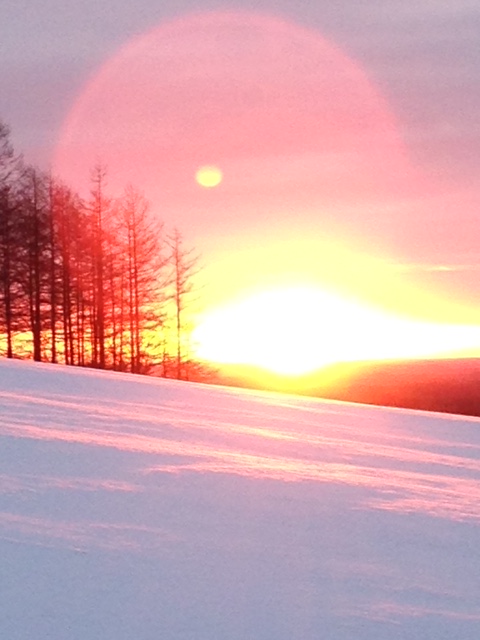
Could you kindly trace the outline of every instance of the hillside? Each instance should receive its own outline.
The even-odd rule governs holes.
[[[324,401],[272,393],[238,390],[74,368],[0,360],[0,554],[2,563],[0,637],[10,640],[271,640],[477,640],[480,633],[480,423],[478,419]]]

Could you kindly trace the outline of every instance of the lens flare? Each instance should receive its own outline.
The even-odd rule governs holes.
[[[195,179],[198,184],[202,187],[207,188],[215,188],[222,182],[223,178],[223,173],[218,167],[214,166],[201,166],[197,171],[195,175]]]

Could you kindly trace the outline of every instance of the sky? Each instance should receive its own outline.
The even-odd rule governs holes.
[[[325,291],[402,316],[433,322],[480,325],[480,262],[478,258],[480,121],[480,48],[480,6],[474,1],[293,2],[260,0],[256,2],[166,2],[143,0],[133,3],[85,1],[81,3],[9,1],[3,3],[0,30],[0,116],[11,126],[14,143],[27,159],[53,170],[74,185],[86,189],[90,168],[99,160],[108,166],[110,187],[117,192],[130,181],[142,188],[165,223],[178,226],[203,257],[206,298],[213,307],[276,287],[315,286]],[[195,173],[205,164],[220,168],[224,178],[216,188],[204,189],[195,180]]]

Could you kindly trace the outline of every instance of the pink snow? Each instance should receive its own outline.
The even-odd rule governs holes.
[[[77,368],[0,360],[0,599],[0,637],[9,640],[53,639],[64,640],[317,640],[476,639],[480,634],[480,419],[373,407],[276,394],[223,388]]]

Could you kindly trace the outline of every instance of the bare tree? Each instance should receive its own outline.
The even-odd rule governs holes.
[[[167,262],[163,249],[163,233],[162,226],[151,212],[148,201],[136,188],[128,185],[120,202],[121,226],[126,258],[123,265],[122,280],[124,291],[122,301],[122,347],[127,347],[129,355],[129,371],[139,373],[145,368],[146,343],[152,341],[148,334],[157,331],[162,318],[162,307],[165,297],[163,292],[166,277],[164,273]],[[124,336],[128,332],[128,341]],[[129,324],[126,332],[125,323]]]
[[[20,246],[18,221],[19,215],[18,183],[23,171],[22,158],[16,155],[10,139],[10,130],[6,124],[0,121],[0,328],[6,339],[6,354],[8,358],[12,358],[14,354],[14,334],[17,329],[22,329],[17,303],[21,293],[18,277],[17,261],[19,244]]]
[[[19,258],[22,262],[21,267],[22,272],[20,277],[28,306],[29,328],[32,336],[33,354],[33,359],[37,361],[42,360],[42,334],[44,330],[49,303],[49,264],[48,251],[50,226],[49,222],[48,197],[48,187],[46,177],[33,167],[28,167],[24,172],[21,193],[21,233],[22,249],[19,253]]]
[[[194,290],[194,277],[198,270],[198,257],[193,250],[185,248],[183,237],[180,231],[175,228],[168,238],[168,243],[171,251],[170,260],[172,271],[172,294],[175,343],[175,378],[180,379],[189,379],[189,363],[191,358],[190,337],[190,325],[187,319],[187,312],[192,302],[192,294]]]
[[[92,180],[91,199],[89,205],[92,216],[92,247],[93,267],[92,290],[93,312],[92,316],[93,324],[92,328],[93,338],[93,364],[104,369],[106,364],[105,345],[105,318],[104,271],[106,234],[105,230],[111,210],[111,200],[105,195],[106,181],[106,168],[99,164],[94,167],[92,174]]]
[[[8,128],[0,120],[0,342],[9,358],[20,353],[20,345],[24,345],[26,354],[36,360],[48,359],[68,364],[125,370],[135,373],[147,373],[152,365],[163,364],[163,375],[189,379],[190,354],[189,339],[189,314],[192,302],[193,280],[198,261],[192,251],[185,249],[181,233],[177,230],[166,238],[159,218],[151,212],[148,202],[138,189],[128,185],[121,198],[114,200],[106,195],[106,171],[100,164],[93,168],[90,199],[86,203],[66,185],[32,167],[26,167],[14,153]]]

